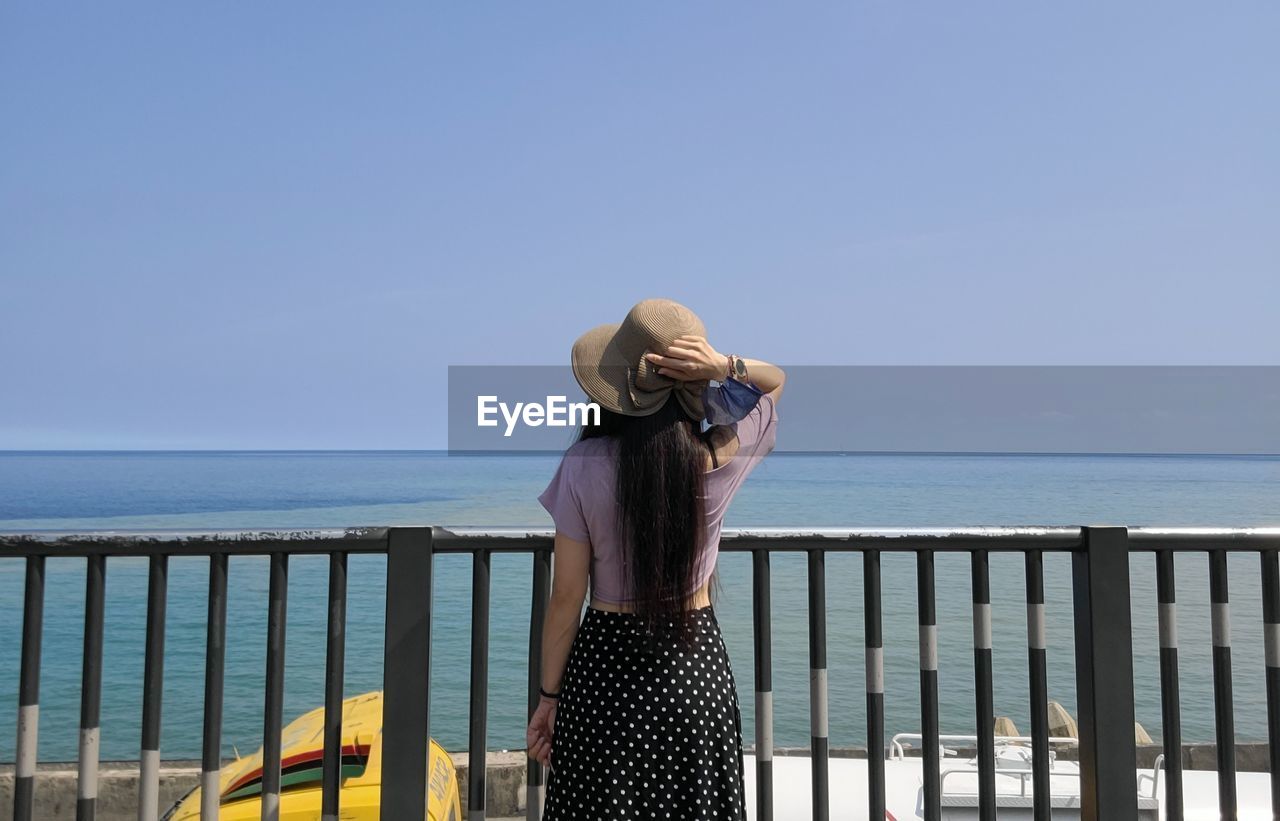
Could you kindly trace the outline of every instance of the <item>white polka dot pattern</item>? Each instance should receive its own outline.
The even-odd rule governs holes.
[[[694,610],[695,632],[692,648],[681,650],[675,641],[647,641],[638,615],[588,608],[573,643],[562,680],[561,698],[555,721],[551,766],[544,808],[544,821],[623,819],[713,819],[717,821],[745,821],[741,717],[734,675],[712,606]]]

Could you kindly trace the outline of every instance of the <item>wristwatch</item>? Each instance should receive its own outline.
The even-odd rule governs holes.
[[[747,376],[747,368],[745,362],[741,357],[730,354],[727,357],[729,363],[727,377],[735,379],[739,381],[745,381]]]

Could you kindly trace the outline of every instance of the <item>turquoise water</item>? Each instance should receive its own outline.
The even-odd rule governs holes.
[[[242,528],[410,524],[547,526],[550,520],[534,500],[556,467],[554,457],[342,452],[238,453],[0,453],[0,529]],[[729,526],[915,526],[1043,524],[1280,525],[1280,457],[913,455],[773,455],[747,482],[728,514]],[[104,758],[135,758],[138,749],[147,567],[144,559],[108,561],[102,747]],[[199,756],[208,559],[175,557],[171,562],[162,751],[167,758]],[[40,755],[44,761],[75,758],[83,613],[84,560],[49,560],[41,690]],[[264,558],[238,556],[231,561],[224,736],[227,754],[261,745],[268,565]],[[488,747],[523,748],[530,558],[494,556]],[[464,749],[467,744],[470,558],[444,555],[436,560],[431,731],[447,748]],[[803,555],[773,557],[775,740],[784,747],[808,745],[806,571]],[[833,554],[827,562],[831,735],[833,745],[862,743],[864,720],[860,558]],[[942,732],[973,732],[971,618],[967,557],[940,555],[936,559]],[[327,561],[319,556],[291,559],[285,709],[289,719],[322,703]],[[891,732],[919,729],[914,559],[887,554],[883,562],[887,726]],[[1212,738],[1212,687],[1206,559],[1192,555],[1178,557],[1184,736],[1190,740]],[[1023,569],[1018,556],[992,556],[996,712],[1028,730]],[[1239,555],[1231,563],[1237,733],[1242,740],[1263,738],[1265,708],[1257,558]],[[377,556],[351,558],[346,692],[380,689],[385,561]],[[750,558],[726,553],[720,561],[717,609],[742,699],[746,740],[753,738]],[[1141,554],[1132,560],[1137,718],[1155,738],[1160,728],[1153,558]],[[0,706],[0,761],[13,758],[24,563],[0,558]],[[1075,711],[1069,558],[1051,555],[1045,558],[1050,696]]]

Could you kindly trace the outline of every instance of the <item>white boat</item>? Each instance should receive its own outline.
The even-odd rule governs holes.
[[[1001,821],[1030,821],[1033,801],[1031,739],[1024,737],[996,736],[995,743],[997,808]],[[975,749],[976,736],[941,735],[941,804],[943,821],[970,821],[978,819],[978,759],[960,758],[955,748]],[[920,734],[894,735],[885,763],[886,821],[923,819],[922,758],[906,755],[907,749],[920,743]],[[774,817],[777,821],[807,821],[812,818],[811,761],[807,756],[776,755],[773,759]],[[832,757],[829,761],[829,805],[831,818],[867,820],[868,760]],[[1075,738],[1053,738],[1050,745],[1050,783],[1052,818],[1070,821],[1080,818],[1080,785],[1078,764],[1058,757],[1058,749],[1078,744]],[[1185,821],[1218,821],[1217,772],[1183,770]],[[1267,773],[1239,772],[1236,777],[1239,821],[1271,819],[1270,779]],[[1163,755],[1152,768],[1135,772],[1140,821],[1164,821]],[[745,775],[749,821],[755,821],[756,764],[754,755],[745,755]]]

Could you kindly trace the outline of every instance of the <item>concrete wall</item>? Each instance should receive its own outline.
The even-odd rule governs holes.
[[[1269,772],[1269,750],[1266,742],[1251,742],[1236,744],[1236,764],[1238,772]],[[1189,743],[1182,746],[1183,770],[1216,770],[1216,743]],[[1148,769],[1153,766],[1156,758],[1164,752],[1160,744],[1138,744],[1137,749],[1137,764],[1139,769]],[[830,757],[867,758],[866,747],[833,747],[830,751]],[[790,755],[809,756],[809,748],[777,748],[774,756]],[[976,757],[976,749],[948,745],[948,749],[956,750],[958,759]],[[1077,760],[1077,748],[1058,748],[1058,757],[1064,760]],[[906,752],[907,756],[919,756],[919,751],[907,747]]]
[[[486,809],[490,818],[523,816],[526,804],[525,778],[527,757],[523,751],[488,753],[487,762]],[[76,764],[42,764],[37,777],[35,817],[41,821],[74,821],[76,801]],[[136,762],[103,762],[99,776],[98,821],[132,821],[136,819],[137,773]],[[198,761],[167,761],[161,772],[161,812],[197,785],[199,770]],[[1265,743],[1237,744],[1237,767],[1239,771],[1269,772],[1268,748]],[[1184,769],[1211,770],[1216,769],[1216,748],[1213,743],[1183,745]],[[0,765],[0,821],[12,821],[13,769],[11,765]],[[462,752],[452,756],[458,775],[463,811],[468,812],[468,755]],[[1159,745],[1140,745],[1138,749],[1138,767],[1149,768],[1162,751]],[[861,747],[838,747],[831,750],[832,757],[866,758],[867,750]],[[774,755],[809,755],[808,748],[780,748]],[[972,756],[975,752],[961,749],[959,756]]]
[[[527,756],[523,751],[490,753],[487,758],[486,804],[489,817],[523,816],[526,804],[525,781]],[[35,817],[39,821],[75,821],[77,768],[74,763],[41,764],[37,775]],[[98,821],[137,821],[137,762],[103,762],[99,771]],[[198,784],[199,764],[193,761],[169,761],[162,767],[160,793],[161,813]],[[12,765],[0,765],[0,821],[12,821],[14,776]],[[468,811],[468,754],[452,754],[458,777],[463,813]]]

